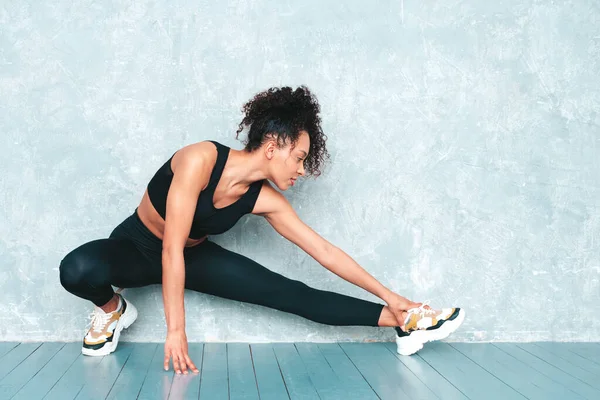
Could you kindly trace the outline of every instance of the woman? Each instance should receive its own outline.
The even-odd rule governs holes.
[[[236,300],[257,304],[295,314],[323,324],[396,327],[398,350],[401,354],[411,354],[419,350],[426,341],[446,337],[460,325],[465,314],[459,309],[433,310],[426,305],[413,302],[389,290],[365,271],[344,252],[321,237],[301,221],[285,198],[271,183],[281,190],[288,190],[305,172],[319,176],[322,164],[328,156],[320,123],[318,102],[304,85],[293,91],[290,87],[273,88],[258,94],[242,108],[246,116],[239,125],[238,137],[244,126],[250,127],[245,149],[238,152],[214,141],[204,141],[181,148],[155,173],[136,211],[114,229],[108,238],[85,243],[65,256],[60,265],[60,283],[71,293],[95,304],[91,327],[83,340],[82,352],[86,355],[106,355],[115,350],[121,330],[130,326],[137,317],[137,309],[118,292],[114,293],[112,287],[130,288],[162,283],[167,328],[164,367],[167,371],[171,358],[176,373],[199,372],[188,354],[184,312],[184,288]],[[367,290],[385,301],[386,305],[312,288],[299,281],[289,279],[271,271],[244,256],[228,251],[207,238],[230,229],[244,214],[262,215],[278,233],[297,245],[321,264],[342,278]]]

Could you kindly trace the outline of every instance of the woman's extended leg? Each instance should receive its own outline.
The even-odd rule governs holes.
[[[249,258],[225,249],[211,241],[207,240],[190,251],[186,258],[186,288],[221,297],[260,305],[295,314],[323,324],[343,326],[351,325],[362,326],[379,326],[379,321],[384,305],[332,292],[314,289],[299,281],[287,278],[264,267]]]

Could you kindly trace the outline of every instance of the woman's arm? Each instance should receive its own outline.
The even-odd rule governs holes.
[[[184,263],[183,252],[191,227],[199,193],[206,186],[210,172],[206,171],[207,162],[198,149],[185,148],[179,151],[177,163],[172,166],[174,174],[167,198],[166,207],[165,229],[163,235],[162,262],[163,282],[163,298],[168,331],[179,331],[185,329],[184,300],[185,267]]]
[[[182,372],[186,374],[188,366],[193,372],[199,372],[188,354],[188,346],[185,328],[184,290],[185,286],[185,265],[183,253],[185,245],[189,236],[199,194],[208,182],[216,154],[213,144],[200,143],[180,150],[172,166],[174,174],[167,198],[165,225],[163,236],[162,263],[162,282],[164,307],[167,326],[167,337],[164,350],[164,369],[168,370],[170,360],[172,357],[174,370],[178,373]]]
[[[285,197],[280,193],[274,190],[269,184],[264,184],[254,209],[252,213],[264,216],[277,232],[290,241],[298,246],[323,266],[340,277],[366,290],[387,302],[397,296],[373,277],[341,249],[335,246],[319,235],[302,221],[297,215]]]

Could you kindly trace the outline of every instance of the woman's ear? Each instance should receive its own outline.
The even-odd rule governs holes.
[[[270,161],[275,155],[276,145],[274,141],[273,140],[268,140],[264,145],[264,149],[265,155]]]

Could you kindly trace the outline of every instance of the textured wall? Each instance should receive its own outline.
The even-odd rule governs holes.
[[[276,1],[258,0],[210,2],[143,0],[25,2],[5,0],[0,3],[0,144],[2,148],[0,191],[0,340],[81,340],[91,305],[63,290],[58,279],[58,262],[69,251],[83,242],[104,237],[136,207],[153,172],[181,145],[212,138],[239,149],[242,145],[234,139],[242,103],[270,86],[307,84],[322,104],[324,127],[333,161],[319,180],[306,179],[286,194],[302,218],[318,232],[346,251],[385,285],[415,300],[431,299],[434,306],[459,305],[468,309],[468,318],[454,340],[600,340],[600,249],[600,139],[600,9],[597,1],[397,1]],[[187,334],[190,341],[281,341],[392,340],[392,329],[323,326],[289,314],[186,291]],[[374,296],[336,277],[278,235],[262,219],[248,215],[231,231],[213,240],[276,271],[314,286],[377,301]],[[165,331],[160,285],[125,291],[140,311],[140,318],[123,340],[162,341]]]

